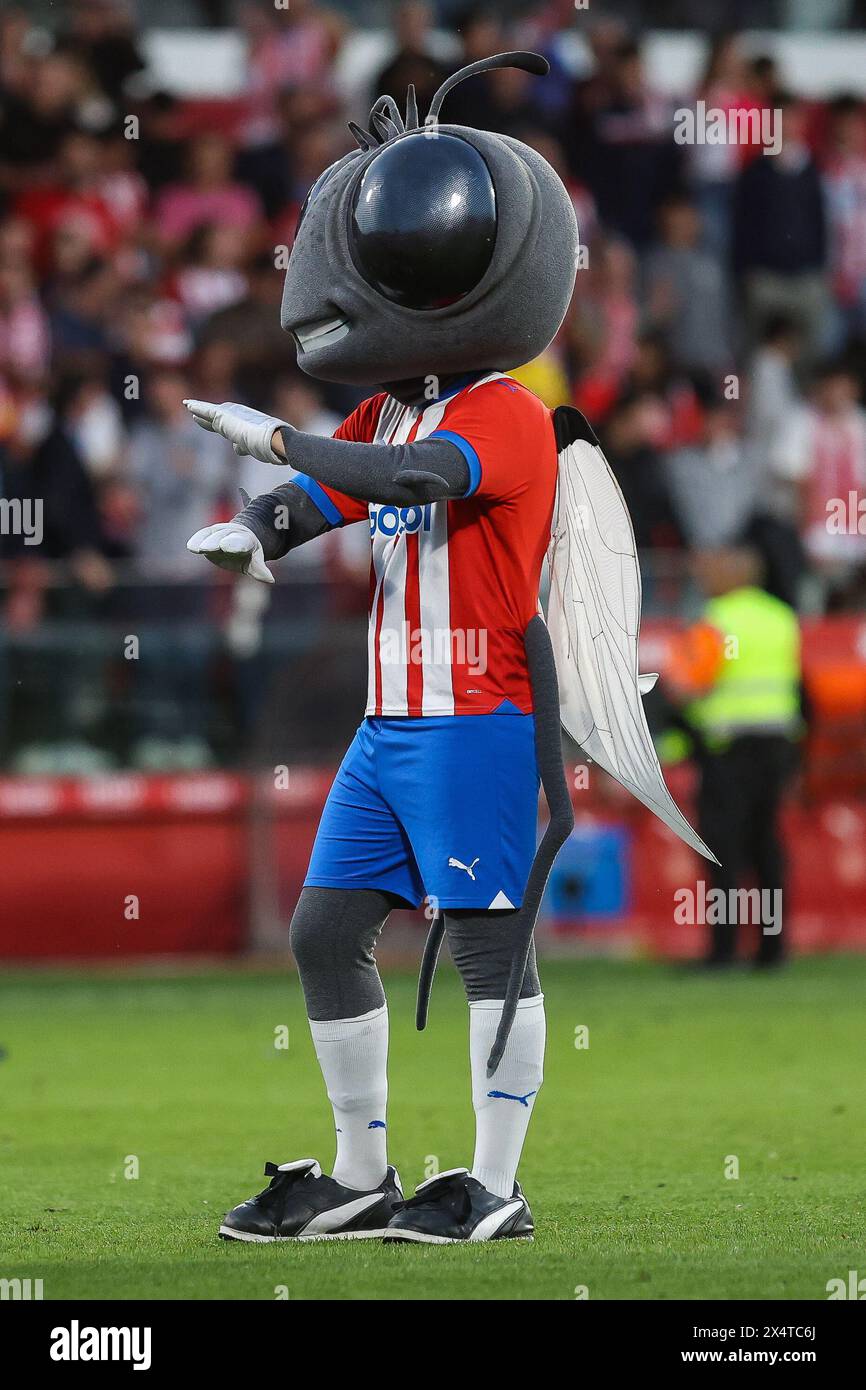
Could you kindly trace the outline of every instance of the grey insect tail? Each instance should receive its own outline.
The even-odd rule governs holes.
[[[540,615],[535,615],[526,629],[525,642],[534,709],[536,754],[541,784],[548,804],[549,821],[532,863],[522,903],[517,916],[511,969],[498,1029],[487,1063],[487,1077],[492,1077],[500,1064],[514,1021],[541,902],[556,855],[569,836],[574,825],[574,815],[563,763],[559,713],[559,697],[554,655],[546,625]]]
[[[444,918],[441,912],[437,912],[432,922],[425,945],[419,976],[416,1006],[416,1030],[424,1031],[427,1022],[432,985],[444,935]]]

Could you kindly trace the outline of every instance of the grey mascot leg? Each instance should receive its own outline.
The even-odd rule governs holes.
[[[476,912],[469,910],[450,910],[445,915],[445,930],[452,959],[461,976],[469,1002],[505,998],[515,951],[515,936],[518,912]],[[541,992],[533,943],[530,952],[519,998],[535,997]]]
[[[403,903],[396,895],[376,890],[346,890],[306,886],[302,891],[291,923],[290,944],[297,963],[309,1018],[318,1021],[356,1018],[383,1006],[385,997],[373,952],[381,930],[392,908]]]

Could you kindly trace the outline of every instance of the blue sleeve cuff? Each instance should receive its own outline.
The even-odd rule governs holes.
[[[463,495],[466,499],[475,493],[481,481],[481,464],[475,449],[465,438],[458,434],[447,430],[440,430],[432,433],[428,438],[433,439],[438,438],[447,440],[456,446],[462,454],[468,466],[470,477],[470,485]]]
[[[319,483],[307,475],[297,472],[290,480],[305,492],[329,523],[334,527],[343,526],[345,519],[337,507]]]

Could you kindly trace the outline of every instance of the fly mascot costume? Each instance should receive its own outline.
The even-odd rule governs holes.
[[[506,65],[543,75],[548,64],[536,54],[506,53],[467,67],[442,85],[422,126],[411,89],[405,123],[390,96],[375,102],[367,131],[351,125],[359,147],[321,174],[304,205],[286,276],[281,315],[304,371],[315,378],[377,389],[327,440],[240,405],[185,402],[200,425],[226,436],[237,452],[290,469],[289,480],[249,502],[233,521],[200,530],[188,546],[218,565],[272,583],[268,563],[334,527],[364,521],[372,542],[367,710],[327,800],[290,932],[315,1047],[334,1114],[337,1156],[329,1175],[310,1157],[265,1167],[270,1186],[226,1215],[219,1234],[233,1240],[362,1238],[439,1243],[532,1237],[534,1220],[515,1174],[542,1076],[545,1022],[532,934],[550,867],[573,822],[562,759],[560,721],[580,747],[701,853],[707,853],[666,792],[640,701],[655,679],[637,674],[640,583],[632,527],[619,490],[585,418],[568,407],[551,412],[506,372],[543,352],[560,328],[574,287],[579,235],[571,202],[558,176],[540,155],[515,139],[439,122],[443,99],[460,80]],[[406,1201],[386,1145],[388,1014],[373,948],[392,907],[425,902],[436,910],[421,968],[417,1022],[422,1029],[442,936],[466,986],[476,1138],[473,1164],[431,1177]],[[539,612],[539,580],[545,556],[552,576],[547,622]],[[539,781],[550,812],[545,834],[535,845]]]

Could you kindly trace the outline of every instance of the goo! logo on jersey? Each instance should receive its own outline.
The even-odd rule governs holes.
[[[387,537],[405,533],[413,534],[422,531],[429,532],[431,528],[432,504],[410,506],[399,508],[392,506],[370,504],[370,527],[371,537],[375,537],[377,532]]]

